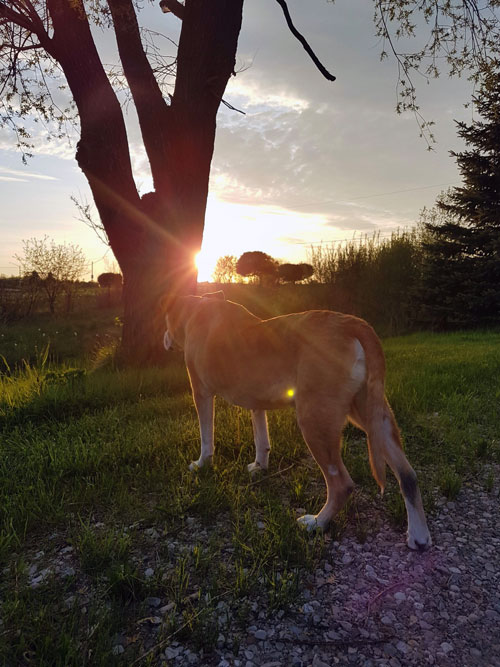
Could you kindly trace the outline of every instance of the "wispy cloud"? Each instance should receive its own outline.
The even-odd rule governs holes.
[[[14,177],[4,176],[0,174],[0,181],[7,182],[28,182],[28,179]]]
[[[259,85],[258,81],[246,79],[239,78],[231,79],[228,86],[227,94],[232,98],[237,98],[237,103],[245,107],[246,111],[250,109],[253,113],[257,110],[271,109],[301,111],[310,108],[310,102],[297,94],[293,94],[285,90],[278,90],[277,92],[276,87]]]
[[[43,174],[36,173],[23,170],[18,170],[0,166],[0,180],[7,181],[16,181],[27,182],[32,179],[47,180],[55,181],[60,180],[55,177]]]

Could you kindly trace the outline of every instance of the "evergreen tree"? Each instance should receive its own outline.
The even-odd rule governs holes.
[[[500,321],[500,72],[486,74],[478,94],[474,101],[480,117],[469,124],[462,122],[457,123],[459,136],[466,142],[467,150],[450,153],[457,161],[463,180],[463,186],[453,188],[438,199],[437,208],[424,215],[425,227],[429,234],[425,242],[427,253],[427,269],[424,277],[425,293],[424,300],[434,317],[462,324],[490,323]]]

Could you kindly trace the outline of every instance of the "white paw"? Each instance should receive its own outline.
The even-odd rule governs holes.
[[[316,530],[324,530],[318,523],[316,515],[305,514],[297,519],[300,526],[304,528],[309,532]]]
[[[252,476],[259,473],[260,472],[266,472],[268,468],[264,468],[259,462],[255,461],[255,462],[248,464],[247,469],[248,471]]]
[[[414,550],[423,551],[429,548],[432,544],[432,540],[430,535],[428,531],[426,531],[421,535],[416,535],[418,536],[407,534],[407,544],[410,549]]]
[[[191,472],[195,472],[204,467],[207,467],[212,465],[212,457],[210,456],[204,459],[201,458],[196,461],[192,461],[189,465],[189,469]]]

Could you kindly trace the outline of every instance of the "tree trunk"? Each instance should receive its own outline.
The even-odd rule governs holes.
[[[140,198],[133,177],[125,125],[120,105],[104,70],[94,43],[82,0],[46,0],[55,30],[48,51],[62,66],[79,111],[81,130],[76,159],[88,180],[103,225],[124,277],[124,301],[123,356],[136,364],[161,359],[165,309],[167,295],[193,293],[196,287],[195,255],[201,248],[210,169],[214,145],[217,112],[227,82],[234,68],[237,41],[241,24],[243,0],[186,0],[182,31],[179,42],[176,83],[170,106],[165,102],[144,52],[132,0],[109,0],[120,56],[137,111],[145,149],[151,166],[155,191]]]
[[[135,365],[145,363],[164,363],[166,359],[163,344],[166,310],[169,299],[173,294],[193,294],[196,290],[196,272],[192,250],[193,242],[189,239],[185,242],[179,237],[174,238],[161,233],[152,235],[149,240],[124,267],[123,301],[124,305],[124,326],[122,340],[122,358]],[[198,248],[201,243],[201,237],[198,241]]]

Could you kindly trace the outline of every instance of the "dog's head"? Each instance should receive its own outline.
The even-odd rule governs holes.
[[[164,346],[166,350],[177,349],[182,349],[184,344],[185,330],[185,324],[191,309],[191,301],[198,299],[198,297],[190,296],[183,296],[181,297],[173,297],[169,299],[167,307],[166,322],[166,330],[164,336]]]
[[[216,291],[218,292],[207,293],[201,296],[179,296],[171,298],[168,302],[166,320],[166,329],[163,342],[166,350],[177,349],[183,349],[184,345],[186,324],[193,314],[195,308],[205,299],[213,299],[224,300],[225,298],[223,291]]]

